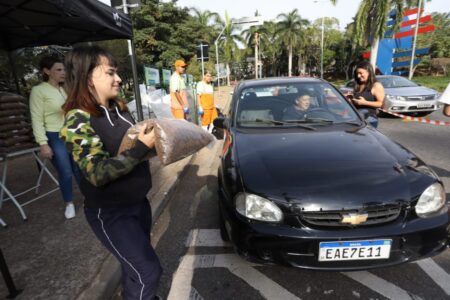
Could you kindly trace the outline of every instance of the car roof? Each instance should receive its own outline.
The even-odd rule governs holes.
[[[282,85],[298,83],[315,83],[326,82],[327,84],[327,81],[321,79],[309,77],[269,77],[271,78],[258,79],[254,79],[242,81],[239,85],[239,88],[246,88],[265,85]]]
[[[402,76],[394,75],[376,75],[376,78],[389,78],[400,77]]]

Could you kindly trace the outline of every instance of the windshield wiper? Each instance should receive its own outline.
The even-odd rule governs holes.
[[[298,127],[299,127],[311,130],[317,130],[314,128],[303,124],[299,124],[295,122],[284,121],[280,121],[269,119],[257,119],[259,118],[255,119],[255,122],[265,123],[266,124],[285,125],[289,125],[294,124]]]
[[[358,127],[362,125],[362,123],[360,122],[348,121],[344,121],[346,122],[337,122],[334,124],[346,124],[355,126],[359,126]]]
[[[301,124],[308,123],[312,123],[322,125],[327,125],[332,124],[335,122],[333,121],[328,119],[316,118],[308,118],[307,116],[307,118],[299,120],[287,120],[284,122],[288,123]]]
[[[286,124],[284,122],[271,119],[261,119],[257,118],[256,117],[255,122],[269,124],[282,125]]]

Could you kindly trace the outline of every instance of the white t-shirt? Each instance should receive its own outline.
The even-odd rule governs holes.
[[[198,95],[205,94],[213,94],[213,88],[212,84],[208,84],[203,81],[201,81],[197,84],[197,88],[196,90]]]

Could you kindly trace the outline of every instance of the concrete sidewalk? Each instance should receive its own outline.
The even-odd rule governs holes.
[[[4,254],[17,288],[24,290],[18,299],[106,299],[111,296],[120,279],[119,265],[115,258],[101,245],[86,222],[82,208],[82,197],[77,187],[74,192],[77,211],[77,217],[69,221],[64,218],[64,205],[59,191],[55,192],[24,207],[28,219],[27,223],[22,220],[17,209],[10,201],[6,202],[0,211],[0,215],[8,225],[8,229],[0,228],[0,246]],[[149,195],[155,221],[164,206],[164,201],[176,185],[186,165],[188,165],[193,155],[166,167],[161,167],[157,158],[152,159],[151,164],[153,187]],[[13,191],[19,191],[24,189],[24,182],[29,183],[37,179],[37,172],[32,156],[24,156],[10,162],[10,166],[15,166],[8,173],[8,180]],[[7,290],[2,279],[0,282],[0,300],[7,296]],[[51,188],[55,185],[46,178],[43,182],[42,192]],[[22,202],[31,197],[31,193],[19,198]]]
[[[8,228],[0,227],[0,245],[17,288],[24,291],[15,299],[110,299],[120,281],[120,270],[119,263],[99,242],[86,222],[82,208],[82,196],[74,183],[74,193],[77,216],[71,220],[64,219],[64,205],[59,190],[24,207],[29,220],[25,223],[21,218],[19,212],[11,201],[6,201],[0,211],[0,216],[9,224]],[[154,223],[166,204],[166,201],[178,183],[184,170],[194,156],[192,156],[162,168],[157,158],[151,159],[151,167],[153,186],[149,194]],[[37,180],[38,172],[31,154],[10,160],[7,186],[15,193],[30,187]],[[221,92],[216,94],[218,107],[226,108],[228,103],[230,88],[221,88]],[[46,176],[42,182],[41,193],[50,190],[56,186]],[[9,295],[4,281],[0,278],[0,300]],[[26,194],[18,199],[22,203],[31,198],[33,194]],[[0,172],[4,166],[0,164]]]

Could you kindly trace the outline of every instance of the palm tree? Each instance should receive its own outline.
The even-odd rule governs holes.
[[[278,29],[277,24],[273,22],[264,22],[260,29],[263,33],[260,38],[260,52],[266,62],[265,65],[271,66],[271,75],[275,77],[277,64],[279,57],[282,42],[277,33]]]
[[[234,60],[234,56],[238,51],[238,47],[237,42],[244,42],[243,38],[239,35],[235,33],[236,28],[232,21],[227,12],[225,12],[225,19],[223,20],[219,19],[217,20],[220,25],[223,32],[222,38],[219,42],[223,51],[225,58],[227,73],[227,84],[230,85],[230,63]]]
[[[217,13],[206,10],[202,11],[194,7],[190,8],[190,9],[194,14],[194,16],[198,19],[199,23],[205,27],[209,25],[211,20],[211,19],[216,20],[220,17],[219,16]]]
[[[257,71],[258,69],[256,64],[259,58],[258,51],[258,50],[261,46],[261,43],[264,39],[264,35],[266,34],[266,30],[264,26],[251,26],[251,27],[245,30],[241,33],[244,37],[244,39],[248,47],[249,48],[254,47],[255,49],[255,74],[257,79]]]
[[[356,15],[356,26],[355,35],[356,41],[360,44],[368,43],[371,47],[371,51],[370,62],[375,69],[376,64],[379,41],[384,36],[386,29],[386,23],[389,16],[389,12],[394,8],[396,12],[394,19],[393,31],[397,30],[403,18],[403,13],[405,5],[410,6],[413,1],[411,0],[363,0],[361,3]]]
[[[279,14],[277,18],[281,19],[278,23],[278,33],[286,46],[288,46],[289,57],[288,66],[288,76],[292,76],[292,59],[294,47],[298,45],[302,38],[302,27],[307,25],[309,23],[306,19],[302,19],[298,13],[298,9],[294,9],[294,10],[286,14]]]
[[[203,42],[212,43],[210,42],[214,40],[218,33],[217,30],[217,20],[220,18],[218,14],[214,12],[208,10],[202,11],[194,7],[193,6],[190,10],[194,17],[201,26],[200,32],[200,36]]]

